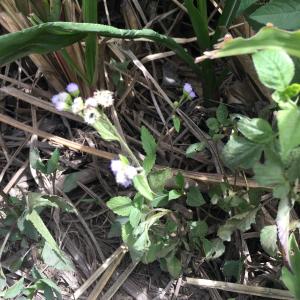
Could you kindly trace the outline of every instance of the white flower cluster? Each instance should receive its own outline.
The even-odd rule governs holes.
[[[66,88],[67,93],[64,91],[58,94],[53,96],[51,100],[55,107],[59,111],[71,111],[75,114],[81,115],[84,119],[86,123],[93,125],[97,119],[98,114],[97,107],[101,106],[105,108],[112,106],[114,102],[113,92],[106,90],[98,90],[94,92],[93,97],[90,97],[84,101],[80,96],[80,91],[78,85],[75,83],[69,83]]]
[[[116,178],[116,182],[126,188],[132,184],[133,177],[134,178],[137,174],[137,168],[131,166],[120,160],[112,160],[111,163],[111,169]]]

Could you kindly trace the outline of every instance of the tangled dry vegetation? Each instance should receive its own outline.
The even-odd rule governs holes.
[[[233,242],[227,244],[225,253],[222,257],[212,261],[205,261],[201,253],[184,253],[185,261],[183,265],[184,276],[174,280],[166,273],[160,270],[158,262],[146,265],[133,262],[121,246],[122,242],[119,238],[109,236],[110,228],[115,216],[106,206],[106,201],[116,195],[131,195],[131,190],[126,190],[116,184],[108,163],[121,151],[116,143],[108,143],[100,139],[96,132],[78,117],[70,113],[56,111],[50,101],[52,95],[64,89],[68,82],[77,82],[84,97],[90,96],[96,88],[115,91],[115,104],[108,114],[114,124],[138,157],[143,158],[143,151],[140,139],[140,127],[145,126],[158,142],[156,165],[180,169],[189,186],[199,186],[204,196],[216,184],[223,181],[223,176],[227,171],[219,157],[223,144],[222,140],[214,142],[209,135],[206,120],[215,116],[218,105],[223,102],[231,112],[257,117],[270,103],[270,91],[259,82],[250,57],[242,56],[216,62],[215,72],[224,78],[218,83],[212,99],[203,99],[203,87],[198,75],[192,71],[171,51],[148,40],[134,41],[104,38],[100,38],[97,71],[97,82],[90,87],[67,65],[60,52],[44,55],[34,54],[1,67],[0,87],[0,172],[1,192],[0,211],[7,209],[3,200],[9,196],[22,197],[32,191],[58,195],[75,206],[77,213],[65,213],[56,208],[43,210],[43,219],[60,247],[67,253],[75,265],[76,272],[59,271],[44,264],[39,258],[35,244],[28,245],[29,257],[20,270],[14,271],[10,263],[25,255],[21,240],[7,241],[0,251],[1,264],[10,285],[23,276],[28,282],[33,281],[29,271],[33,265],[38,266],[47,277],[53,279],[60,288],[64,299],[227,299],[255,299],[259,296],[265,298],[291,299],[287,293],[276,294],[268,288],[283,289],[277,277],[281,265],[263,252],[259,243],[259,231],[265,225],[274,224],[276,213],[271,194],[265,194],[263,208],[258,215],[256,223],[246,234],[235,232]],[[178,0],[155,1],[112,0],[99,2],[99,23],[110,24],[120,28],[137,29],[147,27],[173,37],[191,51],[195,57],[199,55],[185,7]],[[0,4],[1,33],[13,32],[30,26],[28,19],[14,6],[14,1],[2,0]],[[207,204],[204,210],[200,208],[190,209],[179,202],[171,208],[186,217],[192,214],[206,220],[209,226],[208,231],[211,236],[216,235],[217,225],[223,223],[225,216],[222,210]],[[52,180],[29,165],[29,153],[35,148],[39,149],[42,159],[48,159],[55,148],[59,148],[61,168]],[[181,131],[177,133],[171,122],[172,110],[168,102],[181,96],[184,82],[191,83],[197,95],[195,100],[187,102],[181,109]],[[77,1],[63,1],[63,20],[82,22],[81,9]],[[77,43],[67,48],[67,52],[80,70],[84,70],[84,43]],[[237,19],[230,29],[231,35],[247,37],[255,34],[243,17]],[[227,181],[235,187],[258,187],[257,183],[250,179],[228,173]],[[208,5],[210,32],[215,28],[215,21],[221,10],[216,1],[210,1]],[[207,149],[187,157],[186,152],[188,145],[203,142],[208,145]],[[230,267],[237,269],[223,272],[225,261],[235,261]],[[71,173],[75,174],[67,189],[64,183]],[[225,283],[233,278],[233,274],[238,274],[235,282],[243,285]],[[223,283],[214,290],[214,280]],[[230,134],[224,127],[221,132],[225,137]],[[197,282],[190,277],[205,279]],[[43,299],[43,295],[38,294],[36,299]],[[102,264],[108,259],[111,265]]]

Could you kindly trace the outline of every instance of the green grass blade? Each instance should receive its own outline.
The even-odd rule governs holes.
[[[197,1],[197,8],[194,4],[194,0],[185,0],[185,5],[188,11],[189,16],[196,36],[200,51],[202,53],[211,47],[211,42],[208,29],[207,10],[206,1],[200,0]],[[215,82],[216,82],[213,68],[213,64],[209,61],[204,61],[202,64],[202,73],[201,77],[203,80],[203,91],[204,97],[210,99],[214,98],[213,94],[215,90]]]
[[[89,33],[86,39],[85,61],[87,76],[89,84],[93,85],[92,84],[95,77],[95,73],[97,62],[97,34],[95,33]],[[82,5],[83,13],[83,18],[85,23],[96,23],[98,22],[97,18],[98,2],[97,0],[83,0],[83,7]]]
[[[238,9],[240,6],[241,0],[235,0],[231,1],[225,1],[225,4],[222,15],[219,17],[216,31],[212,39],[212,44],[216,43],[219,38],[223,35],[224,35],[224,30],[225,32],[227,31],[227,27],[229,27],[233,20],[236,16]]]
[[[60,20],[61,10],[61,0],[50,0],[50,12],[49,21],[56,21]]]
[[[255,35],[249,39],[237,38],[230,41],[226,41],[221,49],[213,51],[208,55],[212,58],[218,58],[232,56],[236,55],[249,54],[253,53],[259,50],[268,49],[280,49],[284,50],[289,54],[293,56],[300,57],[300,30],[292,32],[286,31],[271,27],[264,27]]]
[[[190,66],[193,71],[200,75],[201,73],[200,67],[194,63],[193,57],[187,53],[183,47],[175,42],[172,38],[162,35],[150,29],[134,30],[120,29],[110,26],[98,24],[92,24],[65,22],[50,22],[35,26],[34,26],[24,30],[0,36],[0,65],[8,63],[25,56],[33,53],[44,54],[51,52],[56,51],[86,38],[88,33],[97,33],[104,37],[131,39],[146,38],[158,43],[172,50],[184,61]]]

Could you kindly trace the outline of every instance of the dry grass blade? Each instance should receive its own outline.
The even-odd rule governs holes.
[[[132,262],[118,278],[116,281],[110,288],[103,296],[102,299],[109,300],[111,299],[123,284],[127,279],[138,264],[139,263],[137,260],[136,262]]]
[[[87,300],[97,300],[97,298],[100,294],[107,283],[121,262],[125,254],[125,252],[122,252],[121,255],[118,256],[115,261],[114,260],[108,269],[107,269],[94,288],[91,293],[88,297]]]
[[[110,257],[106,259],[104,263],[93,273],[90,277],[74,294],[74,299],[78,299],[97,279],[114,261],[118,259],[119,256],[123,256],[128,250],[126,246],[122,245],[110,256]]]
[[[218,289],[231,292],[250,295],[257,296],[265,298],[278,299],[284,300],[285,299],[289,300],[294,299],[289,292],[277,289],[267,288],[254,286],[250,286],[239,284],[226,282],[209,280],[205,279],[199,279],[186,277],[186,284],[194,285],[198,286],[202,288],[207,288]]]

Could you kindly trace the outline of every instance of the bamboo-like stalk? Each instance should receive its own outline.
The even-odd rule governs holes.
[[[209,280],[205,279],[201,279],[186,277],[186,284],[194,285],[203,288],[207,288],[218,289],[230,292],[258,296],[266,298],[286,300],[290,300],[294,299],[288,291],[276,289],[262,287],[243,285],[241,284]]]

